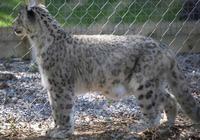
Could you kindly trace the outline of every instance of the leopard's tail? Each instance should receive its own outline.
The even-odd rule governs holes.
[[[186,80],[186,78],[184,74],[180,68],[179,67],[177,63],[173,60],[170,70],[168,72],[167,77],[169,84],[170,87],[172,91],[172,93],[176,98],[181,107],[186,114],[196,123],[200,123],[200,106],[192,95],[188,84]]]

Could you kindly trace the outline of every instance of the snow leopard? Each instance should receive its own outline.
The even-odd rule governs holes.
[[[177,113],[177,102],[187,115],[196,123],[200,123],[200,108],[194,97],[192,96],[185,76],[177,62],[175,55],[171,49],[166,45],[151,38],[139,35],[76,35],[66,32],[62,26],[51,15],[44,5],[37,4],[30,7],[25,5],[20,8],[19,14],[14,23],[14,32],[19,36],[27,36],[31,44],[36,49],[36,59],[39,69],[43,86],[47,89],[50,103],[55,124],[54,128],[47,131],[47,136],[57,138],[62,138],[69,137],[74,132],[74,121],[73,116],[75,100],[75,96],[81,93],[94,92],[98,92],[107,97],[113,99],[122,99],[133,95],[136,97],[141,110],[152,126],[155,126],[155,121],[159,113],[165,111],[167,118],[167,125],[173,126]],[[163,86],[163,82],[167,83],[170,89],[168,92]]]

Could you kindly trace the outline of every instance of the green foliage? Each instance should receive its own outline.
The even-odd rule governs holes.
[[[152,0],[148,1],[144,0],[80,0],[46,0],[46,5],[48,5],[48,9],[54,17],[65,26],[70,26],[81,25],[88,26],[91,24],[99,23],[97,24],[103,24],[107,22],[112,24],[116,24],[120,22],[127,24],[133,23],[144,22],[147,20],[158,21],[161,19],[165,21],[171,21],[176,19],[176,13],[180,10],[181,6],[181,1],[163,0]],[[21,0],[0,0],[0,26],[10,26],[14,18],[16,17],[17,9]]]
[[[11,26],[13,19],[16,15],[14,11],[13,11],[16,6],[20,3],[20,0],[1,0],[0,3],[0,27]]]

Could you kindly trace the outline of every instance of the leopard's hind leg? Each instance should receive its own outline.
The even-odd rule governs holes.
[[[163,90],[162,93],[163,93],[161,97],[160,95],[160,99],[159,99],[163,105],[165,113],[167,117],[167,126],[170,127],[174,125],[177,114],[177,101],[173,95],[169,93],[165,90]]]
[[[139,105],[146,121],[149,125],[148,127],[151,128],[156,126],[160,124],[160,104],[158,96],[159,96],[158,79],[151,79],[145,80],[140,83],[136,82],[137,81],[138,81],[137,77],[134,77],[130,82],[129,84],[130,86],[135,92],[134,91],[134,96],[136,96]]]

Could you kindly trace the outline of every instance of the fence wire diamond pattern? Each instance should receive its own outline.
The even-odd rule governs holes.
[[[199,22],[200,16],[200,0],[58,0],[46,0],[46,5],[51,14],[56,18],[67,31],[76,34],[109,34],[120,35],[139,34],[152,37],[169,45],[177,54],[177,58],[186,74],[190,83],[194,93],[200,93],[200,56],[199,52],[200,34]],[[30,47],[19,57],[4,58],[0,59],[0,74],[8,76],[9,74],[13,75],[9,79],[0,77],[1,82],[0,85],[0,133],[6,135],[10,135],[25,136],[27,131],[30,133],[38,133],[50,127],[52,123],[51,112],[46,91],[40,84],[40,76],[34,64],[34,58],[30,61],[25,60],[29,55],[32,49]],[[121,113],[125,112],[138,115],[138,111],[135,104],[131,105],[128,101],[113,102],[111,106],[109,99],[107,100],[99,95],[88,95],[86,96],[81,96],[77,98],[76,111],[75,115],[76,125],[81,125],[89,124],[91,118],[87,119],[90,116],[95,116],[94,122],[101,118],[105,122],[109,119],[113,119]],[[19,0],[15,0],[14,6],[9,2],[3,0],[0,4],[0,10],[2,7],[2,11],[7,6],[9,10],[7,17],[4,21],[0,19],[0,24],[7,23],[3,26],[10,26],[16,16],[17,10],[23,2]],[[26,39],[20,40],[18,38],[18,43],[9,51],[14,57]],[[8,37],[13,36],[11,28],[7,28],[6,30]],[[6,40],[6,38],[2,37],[1,40]],[[100,107],[103,111],[99,111]],[[96,103],[91,103],[92,101]]]

